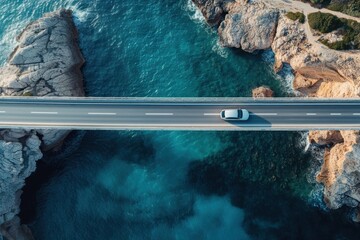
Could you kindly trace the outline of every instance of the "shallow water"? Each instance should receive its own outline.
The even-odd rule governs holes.
[[[317,186],[313,183],[310,166],[314,165],[314,155],[304,151],[305,146],[302,140],[302,133],[271,132],[179,132],[88,131],[76,152],[50,164],[39,164],[39,169],[29,180],[23,197],[22,218],[29,224],[37,239],[230,239],[358,239],[359,228],[348,221],[346,209],[328,213],[317,206],[322,204],[313,190]],[[265,84],[271,87],[278,96],[287,96],[289,76],[275,76],[266,57],[222,48],[217,44],[216,33],[202,22],[201,16],[187,0],[149,1],[64,0],[56,1],[4,0],[0,13],[0,59],[3,63],[15,44],[13,40],[17,33],[31,19],[36,19],[46,12],[65,7],[73,9],[80,36],[80,45],[87,62],[84,68],[86,91],[89,96],[142,96],[171,97],[250,96],[252,88]]]

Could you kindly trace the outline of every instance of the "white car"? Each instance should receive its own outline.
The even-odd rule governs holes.
[[[250,115],[248,111],[245,109],[225,109],[221,111],[220,115],[221,119],[226,120],[244,120],[242,121],[248,120]]]

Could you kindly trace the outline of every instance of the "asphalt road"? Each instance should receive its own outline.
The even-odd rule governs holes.
[[[106,99],[88,98],[78,99],[54,98],[50,99],[40,98],[0,98],[0,128],[38,128],[73,129],[121,130],[126,129],[171,130],[291,130],[334,129],[360,129],[360,101],[352,100],[322,100],[290,98],[286,99],[272,99],[254,100],[250,98],[234,99],[227,98],[207,99],[170,99],[150,98],[134,99],[130,98],[118,99],[112,98]],[[237,121],[227,122],[220,119],[219,114],[222,109],[231,109],[234,108],[246,108],[250,113],[249,121]]]

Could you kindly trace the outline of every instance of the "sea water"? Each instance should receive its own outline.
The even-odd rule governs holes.
[[[358,239],[360,232],[357,226],[349,222],[343,210],[328,212],[319,207],[322,201],[313,191],[319,187],[309,176],[318,165],[311,151],[304,151],[303,133],[293,132],[195,132],[177,131],[161,132],[133,131],[88,131],[73,153],[52,161],[53,156],[47,156],[47,164],[39,163],[38,170],[27,182],[22,199],[21,217],[31,228],[36,239],[52,240],[63,239],[288,239]],[[80,46],[86,60],[83,70],[85,79],[85,88],[87,96],[148,97],[249,97],[252,89],[261,85],[271,86],[277,96],[289,96],[289,83],[291,75],[276,76],[265,54],[248,54],[238,50],[224,49],[219,45],[216,31],[205,24],[200,13],[189,0],[57,0],[2,0],[0,11],[0,61],[4,64],[15,44],[15,37],[28,22],[40,17],[45,13],[64,7],[74,10],[74,18],[80,34]]]

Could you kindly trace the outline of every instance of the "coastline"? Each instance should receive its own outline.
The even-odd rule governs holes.
[[[28,222],[36,239],[87,239],[89,235],[98,239],[107,239],[109,233],[119,237],[131,236],[145,238],[156,232],[155,238],[174,233],[178,236],[216,236],[220,238],[239,239],[239,234],[230,235],[240,228],[259,239],[280,238],[290,239],[298,237],[299,233],[316,239],[332,239],[333,235],[353,240],[359,236],[358,228],[348,222],[343,210],[337,215],[332,211],[323,211],[308,202],[308,193],[311,188],[305,178],[308,174],[307,164],[312,154],[303,152],[304,145],[299,146],[303,133],[292,132],[288,133],[268,132],[248,133],[144,132],[109,132],[89,131],[76,152],[58,162],[64,169],[59,169],[46,184],[42,184],[33,207],[37,209],[36,220]],[[116,2],[113,9],[112,3],[104,1],[92,9],[98,17],[89,17],[87,22],[78,26],[81,33],[81,45],[88,63],[84,70],[87,81],[87,92],[92,96],[158,96],[162,97],[203,96],[250,96],[251,89],[259,85],[268,85],[276,92],[276,96],[286,96],[280,83],[270,73],[272,67],[262,61],[259,55],[245,54],[239,50],[225,50],[228,55],[227,60],[212,51],[216,35],[209,32],[211,28],[192,23],[187,12],[182,12],[185,2],[173,0],[164,8],[164,3],[156,1],[141,2],[140,6],[130,1]],[[219,201],[210,208],[204,207],[205,219],[198,214],[196,205],[181,197],[196,191],[195,196],[211,201],[212,197],[199,194],[198,189],[207,186],[217,191],[218,181],[212,182],[213,178],[190,185],[183,181],[179,184],[174,180],[187,175],[185,162],[194,160],[215,162],[218,169],[225,165],[229,177],[236,181],[234,185],[228,183],[229,195],[236,194],[232,199],[220,197]],[[131,57],[138,53],[146,62],[166,56],[162,61],[155,61],[155,67],[164,66],[178,83],[185,79],[186,85],[177,85],[163,72],[146,74],[152,65],[146,65],[143,71],[137,72],[132,66],[141,63]],[[190,223],[197,219],[201,224],[192,231],[172,231],[173,227]],[[219,206],[233,206],[230,217],[243,209],[244,217],[234,222]],[[133,37],[141,33],[149,22],[159,27],[141,39]],[[138,12],[146,9],[149,17],[137,25]],[[192,77],[192,65],[208,74]],[[169,60],[169,56],[181,53],[185,59],[173,58]],[[202,168],[205,178],[211,169]],[[159,49],[163,55],[153,54],[154,49]],[[163,51],[164,42],[172,44]],[[189,62],[189,71],[181,66]],[[36,174],[47,175],[38,168]],[[202,159],[210,155],[217,155],[210,159]],[[176,67],[166,64],[172,60]],[[31,4],[30,12],[38,4]],[[173,91],[165,91],[169,84]],[[171,200],[171,207],[163,200]],[[203,234],[198,230],[202,225],[204,230]],[[199,61],[205,63],[206,67],[199,65]],[[289,187],[289,182],[299,185]],[[158,229],[159,215],[162,223]],[[296,198],[287,198],[294,193]],[[246,61],[236,61],[244,57]],[[200,86],[191,84],[201,82]],[[191,54],[197,55],[198,61]],[[184,91],[184,86],[191,90]],[[277,180],[272,181],[274,174]],[[224,65],[233,66],[228,69]],[[137,78],[141,74],[146,77]],[[94,37],[99,41],[93,42]],[[140,209],[143,214],[138,215]],[[259,81],[263,76],[265,80]],[[263,184],[265,180],[269,185]]]
[[[248,52],[256,52],[260,50],[272,49],[275,56],[274,71],[279,72],[288,63],[295,75],[292,85],[292,90],[301,93],[295,95],[325,98],[359,97],[360,76],[358,76],[360,61],[360,50],[344,51],[332,50],[318,42],[318,37],[314,37],[314,31],[310,29],[306,18],[305,24],[286,18],[285,13],[291,10],[303,12],[306,14],[319,11],[330,13],[360,22],[358,18],[325,9],[316,9],[307,4],[296,1],[287,2],[262,0],[248,1],[206,1],[192,0],[202,13],[210,26],[218,27],[218,35],[223,46],[241,49]],[[325,148],[323,166],[315,179],[325,186],[324,193],[324,200],[329,208],[337,209],[344,205],[354,208],[354,221],[360,221],[360,215],[357,209],[359,205],[356,186],[358,182],[353,174],[357,171],[357,160],[360,156],[352,148],[357,146],[359,135],[358,131],[314,131],[309,133],[308,142]],[[338,134],[338,141],[333,143],[331,135]],[[343,179],[352,179],[350,184]]]
[[[85,62],[78,45],[78,33],[70,10],[62,9],[51,13],[47,13],[41,18],[27,25],[17,38],[18,45],[10,55],[5,66],[0,69],[0,92],[2,96],[53,96],[57,97],[64,96],[84,96],[83,79],[81,68]],[[2,130],[0,134],[2,150],[9,153],[5,156],[4,163],[16,171],[9,173],[4,169],[0,168],[1,176],[1,192],[3,196],[0,200],[0,216],[1,233],[8,239],[33,239],[30,231],[25,225],[21,225],[18,215],[20,204],[20,198],[25,181],[36,168],[36,161],[43,157],[43,152],[59,148],[70,132],[61,130]]]

